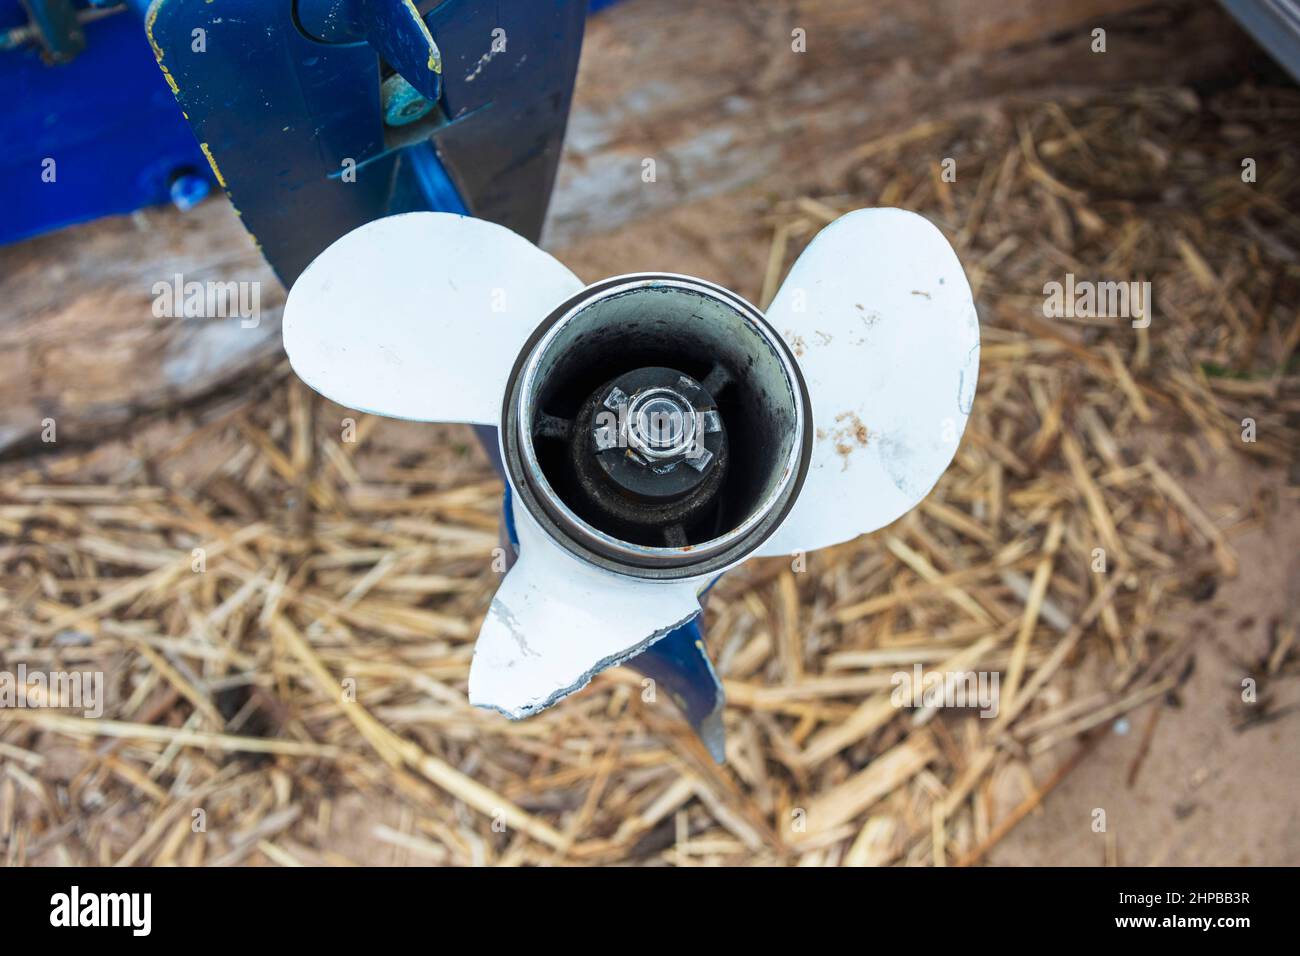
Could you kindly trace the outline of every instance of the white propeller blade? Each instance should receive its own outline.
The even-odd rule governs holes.
[[[633,657],[701,611],[698,600],[699,580],[655,581],[608,572],[580,560],[552,541],[522,507],[514,509],[519,548],[518,557],[495,596],[477,640],[469,678],[469,698],[473,705],[495,709],[515,719],[531,715],[585,686],[597,672]]]
[[[903,210],[883,208],[852,211],[821,231],[796,262],[766,315],[792,348],[807,384],[813,413],[814,445],[810,469],[795,505],[778,530],[759,548],[757,555],[789,554],[833,545],[890,524],[925,497],[954,457],[970,411],[978,376],[979,328],[970,288],[956,254],[941,232],[925,218]]]
[[[293,369],[306,383],[326,397],[351,408],[395,418],[498,425],[506,381],[519,350],[538,323],[557,305],[583,288],[583,284],[556,259],[508,229],[483,220],[448,213],[417,212],[375,220],[344,235],[321,253],[294,283],[284,310],[283,338]]]

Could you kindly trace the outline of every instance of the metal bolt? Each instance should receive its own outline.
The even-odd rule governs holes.
[[[680,458],[690,451],[699,427],[698,416],[688,399],[673,390],[661,387],[647,390],[634,397],[627,411],[627,444],[643,457],[662,463]]]

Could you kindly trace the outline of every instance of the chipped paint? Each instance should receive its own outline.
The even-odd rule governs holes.
[[[493,603],[489,612],[497,618],[516,642],[522,654],[535,657],[539,655],[528,644],[522,629],[517,619],[504,602],[498,601]]]
[[[154,38],[153,29],[159,13],[166,0],[154,0],[147,11],[145,21],[145,30],[148,41],[153,51],[158,65],[170,89],[174,96],[179,97],[179,89],[177,83],[164,63],[164,52]]]
[[[482,72],[485,66],[497,55],[497,51],[490,47],[487,53],[483,54],[476,62],[474,69],[464,77],[465,82],[472,83]]]
[[[200,147],[210,166],[218,183],[223,190],[227,188],[227,184],[207,143],[199,143]]]
[[[978,340],[978,331],[976,331],[976,340],[968,353],[965,364],[961,372],[958,385],[958,406],[962,414],[969,416],[972,408],[978,382],[980,347]],[[978,319],[973,311],[970,322],[978,329]]]
[[[427,70],[440,74],[442,70],[442,65],[440,52],[428,28],[412,0],[403,0],[403,4],[414,21],[417,27],[422,34],[429,48],[429,56],[427,62]]]

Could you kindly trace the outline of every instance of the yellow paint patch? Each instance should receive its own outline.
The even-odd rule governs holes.
[[[148,41],[153,51],[159,67],[174,96],[179,96],[179,88],[167,67],[163,64],[164,52],[154,39],[153,32],[154,25],[165,0],[156,0],[150,6],[146,14],[145,23],[145,28]]]
[[[427,63],[427,67],[430,71],[441,73],[441,62],[440,53],[427,27],[414,4],[413,0],[404,0],[404,5],[414,20],[418,28],[425,38],[429,47],[430,53]]]
[[[211,168],[220,186],[226,190],[226,182],[210,149],[207,143],[200,143],[200,147],[208,161]]]

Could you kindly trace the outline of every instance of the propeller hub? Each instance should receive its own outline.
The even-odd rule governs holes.
[[[761,544],[790,508],[807,471],[811,448],[810,410],[804,384],[789,348],[753,306],[719,286],[682,276],[634,274],[594,285],[555,309],[525,346],[508,383],[503,418],[503,458],[520,502],[556,541],[593,564],[640,577],[669,578],[701,576],[734,564]]]

